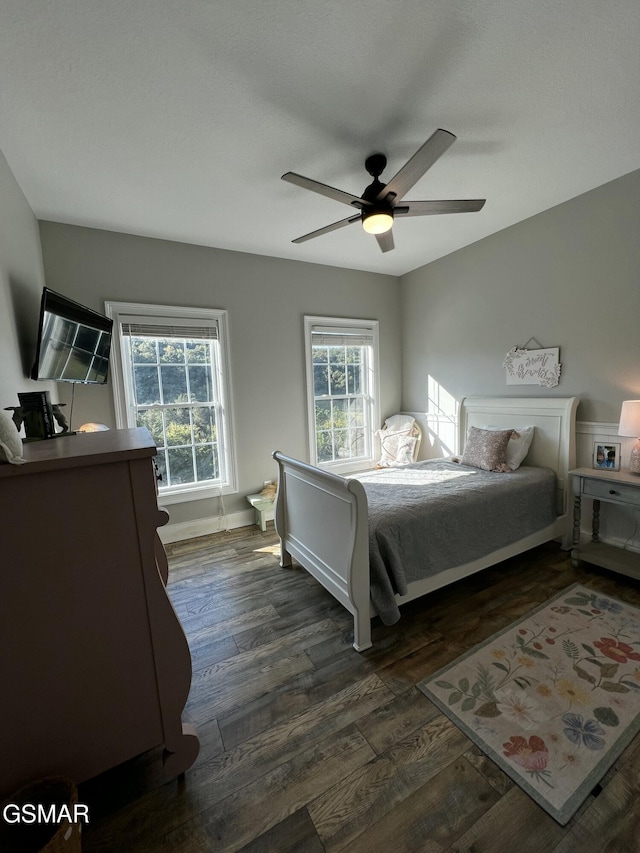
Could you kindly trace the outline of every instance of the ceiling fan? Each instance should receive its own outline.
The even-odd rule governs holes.
[[[399,204],[405,195],[456,139],[456,135],[439,128],[432,135],[405,164],[388,183],[384,184],[378,179],[386,167],[387,160],[384,154],[374,153],[365,160],[365,168],[374,180],[359,197],[292,172],[281,175],[283,180],[356,208],[358,213],[293,240],[294,243],[301,243],[328,233],[360,220],[365,231],[374,234],[383,253],[395,248],[391,229],[395,217],[432,215],[437,214],[475,212],[481,210],[485,203],[486,199],[456,200],[409,201]]]

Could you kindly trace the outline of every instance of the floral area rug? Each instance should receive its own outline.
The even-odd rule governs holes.
[[[534,800],[561,824],[565,825],[640,729],[640,609],[601,595],[581,585],[573,585],[522,619],[501,631],[419,684],[419,688]]]

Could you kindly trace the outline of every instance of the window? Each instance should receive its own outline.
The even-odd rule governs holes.
[[[310,457],[313,464],[346,471],[365,467],[373,461],[373,435],[378,423],[378,321],[348,320],[318,317],[305,317],[308,403],[310,431]]]
[[[159,491],[165,503],[215,495],[235,490],[235,468],[233,451],[227,358],[227,334],[226,311],[118,303],[106,303],[107,312],[114,322],[113,384],[118,427],[144,426],[150,431],[158,449],[157,463],[161,477]]]

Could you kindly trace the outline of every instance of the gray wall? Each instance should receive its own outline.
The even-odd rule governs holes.
[[[381,414],[383,418],[399,410],[401,401],[401,354],[399,283],[395,277],[321,266],[46,222],[39,223],[47,286],[102,312],[106,300],[218,308],[229,310],[232,385],[240,495],[224,499],[226,512],[248,509],[244,495],[260,490],[264,481],[277,476],[271,453],[275,448],[308,460],[303,322],[304,314],[375,319],[380,321],[381,363]],[[111,387],[78,386],[75,391],[73,428],[92,420],[115,426]],[[170,505],[172,524],[219,514],[218,499]],[[59,394],[68,396],[68,389],[59,383]]]
[[[427,376],[431,376],[457,399],[469,394],[578,396],[581,400],[577,418],[584,421],[617,422],[622,400],[640,398],[640,170],[518,224],[404,276],[401,280],[403,315],[403,409],[414,411],[427,411]],[[562,369],[560,385],[548,390],[535,386],[505,386],[504,356],[514,345],[522,346],[533,335],[543,347],[559,346]]]
[[[228,512],[245,508],[242,497],[276,474],[270,455],[275,447],[307,459],[302,318],[305,313],[380,319],[382,355],[382,417],[399,410],[427,411],[427,378],[431,376],[456,399],[468,394],[579,395],[579,421],[617,422],[621,400],[640,397],[640,286],[640,170],[525,221],[398,279],[391,277],[180,244],[45,222],[39,224],[47,285],[100,311],[106,299],[225,308],[230,312],[231,357],[241,495],[226,504]],[[16,405],[18,391],[50,387],[53,401],[69,401],[69,386],[33,383],[27,377],[33,359],[40,292],[44,282],[37,221],[5,161],[0,154],[0,406]],[[548,392],[536,386],[506,386],[502,360],[508,350],[533,336],[544,346],[559,346],[563,370],[560,385]],[[79,386],[75,394],[73,427],[91,419],[114,425],[111,388]],[[219,514],[217,502],[202,501],[171,506],[173,523]]]
[[[44,277],[37,221],[1,152],[0,153],[0,410],[18,404],[17,392],[53,389],[52,383],[36,383],[27,378],[34,359],[40,301]]]

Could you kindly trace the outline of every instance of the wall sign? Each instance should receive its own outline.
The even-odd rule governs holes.
[[[531,349],[514,347],[505,357],[503,366],[506,370],[506,385],[539,385],[547,387],[553,387],[558,385],[561,372],[561,365],[559,361],[559,347]]]

